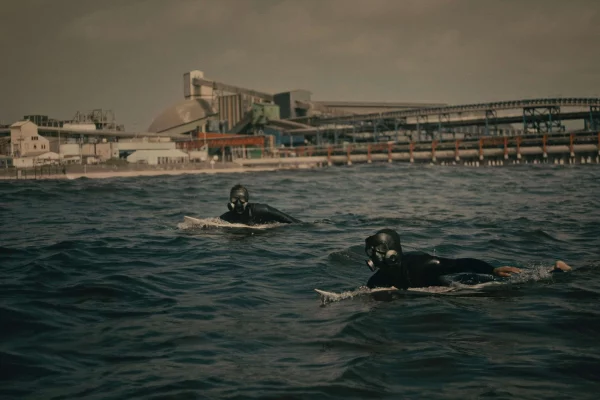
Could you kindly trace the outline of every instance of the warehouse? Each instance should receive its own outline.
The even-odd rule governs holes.
[[[175,149],[170,149],[168,150],[138,150],[127,156],[127,161],[130,163],[135,163],[152,165],[173,164],[181,164],[189,161],[189,155],[181,150]]]

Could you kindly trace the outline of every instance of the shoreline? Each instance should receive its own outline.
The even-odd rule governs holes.
[[[242,167],[238,168],[213,169],[167,170],[151,170],[129,171],[98,172],[82,173],[67,173],[64,179],[68,179],[70,180],[82,178],[97,179],[102,179],[124,177],[155,176],[168,175],[188,175],[207,174],[230,173],[264,172],[276,171],[278,168],[268,167]]]
[[[521,148],[517,156],[523,153],[523,157],[516,157],[506,149],[488,149],[478,156],[472,149],[466,157],[456,157],[455,151],[444,150],[418,151],[407,153],[396,153],[392,152],[382,153],[372,152],[363,153],[331,154],[315,156],[297,156],[278,158],[240,159],[220,165],[215,168],[208,163],[152,167],[133,165],[70,165],[61,171],[57,168],[10,171],[0,171],[0,181],[17,180],[71,180],[83,178],[94,179],[126,178],[147,176],[212,174],[229,173],[270,172],[285,170],[301,170],[358,164],[389,163],[477,167],[495,167],[524,164],[570,165],[581,164],[600,164],[600,157],[591,151],[597,151],[597,145],[586,144],[573,146],[583,147],[588,153],[578,155],[580,159],[571,154],[564,158],[562,154],[551,153],[551,146],[547,147],[548,153],[543,153],[541,158],[538,153],[543,152],[543,148],[535,148],[533,152],[526,148]],[[16,172],[22,172],[18,178]]]
[[[0,175],[0,181],[47,180],[73,180],[82,178],[95,179],[126,178],[132,177],[151,176],[172,175],[170,176],[181,175],[214,174],[225,173],[271,172],[279,170],[281,168],[273,167],[268,167],[240,167],[196,169],[183,169],[161,170],[152,169],[150,170],[134,170],[120,171],[116,170],[83,172],[68,172],[65,174],[52,174],[34,177],[23,177],[18,179],[14,176],[6,176]]]

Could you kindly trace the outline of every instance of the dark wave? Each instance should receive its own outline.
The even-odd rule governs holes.
[[[0,182],[0,221],[3,227],[0,248],[0,399],[118,399],[179,398],[270,399],[425,398],[596,398],[600,353],[598,345],[600,284],[599,171],[593,167],[521,166],[514,168],[448,168],[388,163],[313,170],[64,181]],[[438,294],[404,293],[381,302],[369,296],[349,296],[344,300],[322,305],[314,288],[350,293],[366,283],[371,273],[364,263],[364,238],[384,226],[399,230],[406,251],[423,251],[449,257],[479,257],[497,265],[520,265],[526,273],[490,290]],[[212,218],[225,212],[229,187],[239,182],[248,185],[252,200],[269,204],[306,222],[266,230],[180,229],[184,215]],[[571,274],[550,275],[547,271],[560,258],[575,268]]]

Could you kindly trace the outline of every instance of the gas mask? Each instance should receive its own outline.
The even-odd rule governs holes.
[[[371,247],[366,247],[365,251],[369,258],[366,262],[368,267],[374,272],[377,268],[384,269],[393,266],[399,265],[398,260],[399,262],[398,253],[394,250],[388,248],[386,243]]]
[[[366,241],[365,252],[369,258],[366,262],[371,271],[375,271],[377,269],[385,269],[393,267],[399,267],[401,262],[400,255],[395,249],[389,246],[394,243],[394,239],[389,234],[382,232],[377,233],[377,234],[367,238]]]
[[[249,198],[247,190],[244,189],[241,189],[231,192],[230,197],[230,201],[227,206],[229,210],[238,214],[243,214],[247,206]]]

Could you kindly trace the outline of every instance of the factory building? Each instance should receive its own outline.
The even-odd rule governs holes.
[[[37,165],[50,164],[58,161],[60,157],[57,153],[50,151],[50,145],[48,140],[38,134],[37,127],[32,121],[20,121],[10,125],[10,138],[3,138],[5,143],[1,146],[5,157],[3,161],[4,166],[11,165],[22,168],[32,167]],[[7,157],[13,158],[9,162]]]
[[[177,149],[171,149],[167,150],[136,150],[127,157],[127,161],[130,163],[135,163],[151,165],[178,164],[189,162],[190,158],[189,154]]]

